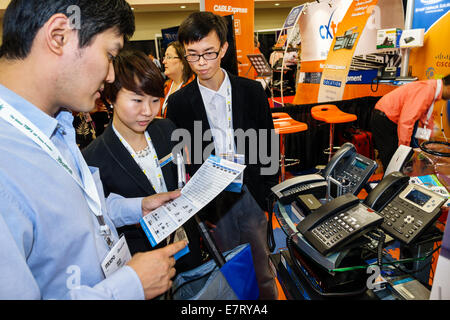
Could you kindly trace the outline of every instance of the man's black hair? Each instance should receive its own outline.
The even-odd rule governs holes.
[[[4,57],[8,59],[25,59],[30,52],[32,45],[37,33],[50,18],[55,14],[60,13],[64,14],[71,19],[76,19],[71,15],[76,14],[78,8],[80,13],[78,34],[80,48],[88,46],[93,38],[97,35],[111,28],[116,28],[118,34],[123,35],[126,42],[134,34],[135,28],[135,22],[134,15],[130,6],[125,0],[12,0],[6,10],[3,19],[3,43],[0,49],[0,57]]]
[[[214,30],[217,34],[220,40],[220,44],[223,45],[227,40],[227,30],[228,32],[227,24],[224,18],[221,16],[216,15],[211,12],[195,12],[188,16],[182,23],[179,28],[178,33],[178,41],[184,44],[188,44],[190,43],[197,42],[208,36],[210,32]]]

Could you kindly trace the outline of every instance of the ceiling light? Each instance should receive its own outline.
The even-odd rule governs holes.
[[[278,3],[273,4],[276,6],[277,6],[281,5]]]
[[[187,7],[185,5],[181,5],[180,7],[181,9],[185,9]]]

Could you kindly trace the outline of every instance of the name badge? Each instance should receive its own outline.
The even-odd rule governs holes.
[[[171,153],[167,155],[160,160],[159,159],[159,164],[161,168],[168,164],[169,162],[173,161],[174,158],[172,153]]]
[[[131,254],[127,245],[125,237],[122,235],[119,240],[108,253],[106,257],[101,264],[102,269],[104,273],[105,277],[110,277],[109,276],[120,268],[124,266],[127,262],[131,260]]]
[[[431,134],[431,130],[427,128],[424,128],[418,127],[416,131],[415,138],[422,140],[424,140],[428,141],[430,138]]]

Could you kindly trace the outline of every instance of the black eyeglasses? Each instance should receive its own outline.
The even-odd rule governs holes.
[[[217,52],[208,52],[200,55],[194,54],[190,54],[185,56],[186,60],[189,62],[195,62],[199,61],[202,56],[205,60],[213,60],[217,58],[219,54],[220,51]]]

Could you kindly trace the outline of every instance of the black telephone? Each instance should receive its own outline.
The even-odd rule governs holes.
[[[347,193],[330,201],[323,205],[297,224],[297,229],[316,250],[325,255],[341,249],[354,240],[378,226],[383,222],[383,218],[373,210],[361,203],[359,199],[352,194]]]
[[[363,202],[365,204],[371,208],[377,211],[381,211],[388,203],[392,201],[394,197],[406,187],[409,183],[410,177],[400,172],[395,171],[386,175],[368,195]]]
[[[354,145],[350,143],[344,143],[332,158],[321,174],[311,174],[299,176],[289,179],[275,186],[271,190],[281,204],[289,204],[296,200],[299,195],[307,194],[311,194],[318,199],[324,199],[327,195],[327,190],[330,190],[329,195],[332,199],[346,193],[351,193],[357,195],[365,185],[377,167],[376,162],[357,153]]]
[[[382,80],[395,80],[397,77],[397,67],[382,67],[377,70],[377,75],[373,80],[372,78],[371,88],[372,92],[376,92],[378,89],[379,81]],[[376,85],[376,89],[373,89],[374,82]]]
[[[383,68],[379,68],[377,72],[377,78],[380,80],[392,80],[396,79],[397,75],[397,67],[381,67]]]
[[[381,228],[393,237],[407,244],[414,242],[440,216],[442,206],[448,199],[421,186],[409,183],[409,177],[399,172],[392,172],[385,177],[368,195],[364,202],[368,206],[377,211],[384,219]]]
[[[357,153],[354,145],[348,142],[343,144],[330,161],[321,175],[329,182],[329,197],[335,198],[343,194],[349,193],[357,195],[366,184],[369,179],[377,168],[377,162]]]
[[[271,188],[271,190],[279,201],[280,203],[285,204],[290,204],[296,199],[298,195],[305,194],[313,194],[316,198],[320,199],[325,197],[327,188],[327,182],[324,177],[318,174],[309,174],[295,177],[287,180]]]

